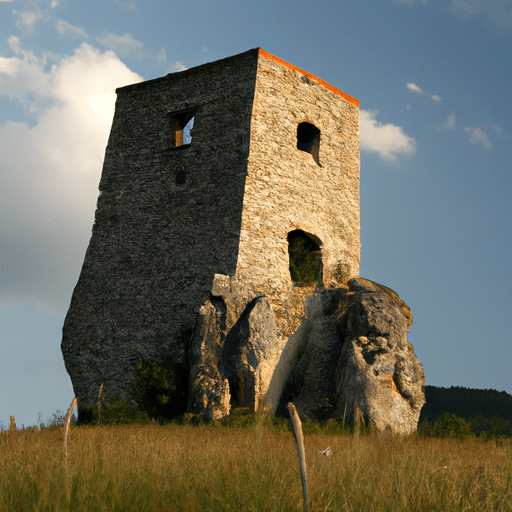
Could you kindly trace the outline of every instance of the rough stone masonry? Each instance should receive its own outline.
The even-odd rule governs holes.
[[[103,382],[105,396],[118,393],[127,399],[132,365],[141,358],[182,367],[190,376],[188,410],[214,419],[228,414],[235,405],[275,412],[290,380],[294,354],[308,308],[327,290],[336,290],[359,275],[360,248],[359,177],[359,102],[318,78],[257,48],[248,52],[117,90],[116,111],[106,151],[92,236],[64,324],[62,350],[81,412],[96,402],[99,387]],[[316,262],[314,279],[292,280],[290,272],[291,244],[301,238]],[[238,355],[226,359],[231,349]]]

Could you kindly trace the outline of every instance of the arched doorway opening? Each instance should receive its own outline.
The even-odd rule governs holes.
[[[297,229],[288,233],[287,239],[288,241],[289,265],[291,280],[294,282],[305,282],[322,284],[323,275],[321,247],[322,241],[314,235]]]

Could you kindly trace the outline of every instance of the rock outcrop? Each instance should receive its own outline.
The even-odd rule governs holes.
[[[413,346],[407,341],[407,333],[412,323],[411,311],[395,292],[386,287],[362,278],[356,278],[349,281],[349,290],[326,290],[318,295],[322,305],[321,313],[309,320],[310,331],[303,356],[298,360],[289,378],[285,398],[294,402],[301,417],[309,419],[322,419],[334,418],[340,421],[353,422],[356,409],[361,411],[366,422],[381,431],[388,429],[396,433],[406,434],[415,431],[421,409],[425,401],[423,389],[425,383],[423,369],[416,358]]]
[[[250,412],[255,412],[263,405],[274,370],[279,360],[284,343],[276,323],[269,301],[264,297],[257,297],[248,305],[236,323],[227,331],[226,326],[227,306],[221,297],[216,297],[206,302],[200,309],[190,349],[190,376],[188,409],[190,413],[199,414],[208,419],[220,419],[230,414],[231,405],[247,408]]]
[[[189,411],[212,420],[229,415],[231,406],[246,407],[252,412],[264,407],[271,413],[283,411],[286,402],[293,401],[302,419],[325,420],[330,418],[351,423],[358,409],[366,422],[378,429],[404,434],[414,431],[424,402],[424,373],[407,338],[407,333],[412,323],[411,311],[395,292],[386,287],[362,278],[349,280],[348,288],[322,289],[309,297],[304,320],[295,334],[285,342],[280,333],[269,302],[265,297],[258,297],[251,302],[231,329],[226,329],[226,303],[220,298],[212,298],[201,307],[190,350],[190,365]]]

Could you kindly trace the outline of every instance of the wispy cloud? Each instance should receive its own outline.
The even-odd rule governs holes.
[[[183,71],[189,68],[186,67],[183,62],[179,61],[177,61],[169,67],[169,72],[176,72]]]
[[[156,60],[159,62],[163,63],[167,61],[166,51],[165,48],[161,48],[157,53],[156,56]]]
[[[361,149],[364,151],[377,153],[384,160],[391,162],[397,161],[397,156],[401,155],[406,156],[410,156],[414,154],[416,150],[416,139],[405,134],[403,128],[390,123],[385,124],[375,119],[379,111],[360,110],[360,141]]]
[[[15,24],[22,31],[26,33],[32,33],[35,25],[38,20],[49,21],[50,17],[49,13],[38,9],[34,11],[26,10],[21,11],[13,10],[13,14],[18,18]]]
[[[58,19],[55,25],[55,30],[61,35],[67,34],[71,35],[75,37],[88,38],[89,36],[82,27],[78,27],[71,24],[63,20]]]
[[[136,6],[134,2],[127,2],[119,0],[115,0],[116,3],[125,9],[134,10],[136,9]]]
[[[0,0],[0,2],[13,2],[13,0]]]
[[[416,4],[425,5],[423,6],[427,5],[427,0],[395,0],[395,3],[401,4],[409,6],[412,6]]]
[[[464,127],[463,129],[470,134],[469,139],[470,143],[479,144],[483,146],[487,149],[491,149],[492,145],[487,136],[480,128],[476,128]]]
[[[463,127],[463,130],[469,134],[469,142],[483,146],[485,149],[489,150],[492,148],[492,144],[487,134],[480,128]],[[452,114],[447,116],[445,121],[442,125],[438,126],[438,130],[456,130],[456,120],[455,115]],[[489,124],[489,126],[493,128],[498,135],[501,136],[501,128],[496,125]]]
[[[462,18],[464,21],[478,15],[484,15],[489,25],[489,28],[498,35],[503,35],[512,31],[512,1],[508,0],[451,0],[450,5],[450,9]]]
[[[446,117],[446,121],[442,124],[440,128],[446,129],[453,130],[455,129],[456,125],[455,115],[451,114],[453,115],[449,115]]]
[[[138,59],[142,59],[144,55],[144,45],[142,42],[138,41],[128,32],[123,35],[119,35],[112,33],[105,33],[103,36],[96,38],[98,42],[107,48],[113,51],[120,56],[127,56],[134,57]]]
[[[420,88],[420,87],[413,83],[412,83],[407,82],[406,85],[407,89],[408,89],[418,94],[422,95],[426,95],[430,96],[433,101],[439,102],[441,101],[441,97],[437,95],[433,95],[428,93]]]

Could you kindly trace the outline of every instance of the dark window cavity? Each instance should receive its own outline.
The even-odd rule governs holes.
[[[177,185],[181,185],[185,183],[186,181],[186,171],[184,170],[179,170],[176,174],[176,176],[175,181]]]
[[[320,166],[319,152],[320,144],[320,130],[312,124],[307,122],[301,122],[297,128],[297,149],[311,154],[316,163]]]
[[[295,230],[288,233],[287,240],[288,238],[289,265],[291,280],[294,282],[314,282],[321,284],[323,280],[323,272],[321,248],[321,241],[313,235],[300,230]]]

